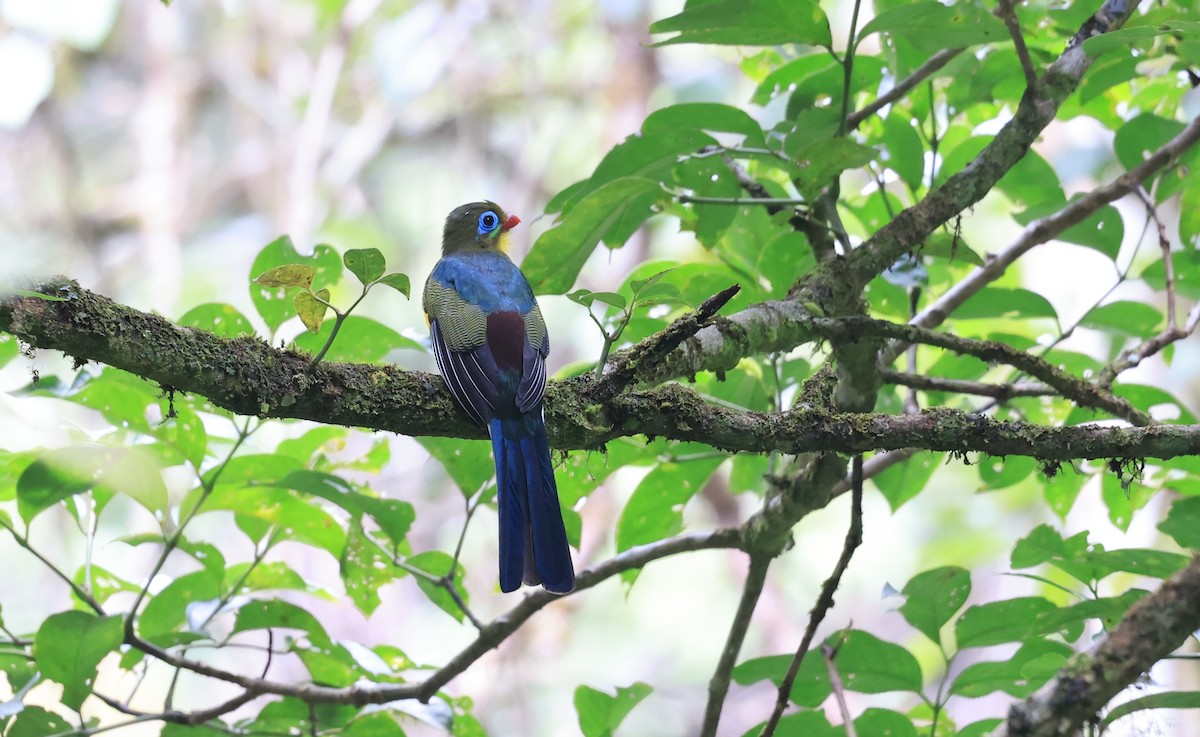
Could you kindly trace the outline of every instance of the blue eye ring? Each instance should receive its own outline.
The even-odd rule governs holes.
[[[488,210],[481,214],[478,221],[477,234],[481,236],[493,232],[500,226],[501,222],[499,216],[493,210]]]

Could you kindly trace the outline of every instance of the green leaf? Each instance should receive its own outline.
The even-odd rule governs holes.
[[[1010,563],[1013,568],[1018,569],[1028,568],[1044,563],[1049,563],[1086,585],[1092,584],[1108,573],[1094,561],[1086,539],[1087,533],[1082,532],[1066,539],[1048,525],[1043,524],[1031,531],[1029,535],[1018,541],[1011,554]]]
[[[988,287],[976,293],[954,312],[952,317],[956,319],[974,319],[1017,318],[1022,319],[1045,318],[1057,320],[1057,313],[1049,301],[1041,295],[1025,289],[1011,288]]]
[[[202,569],[178,577],[148,600],[147,604],[138,620],[138,631],[144,637],[155,642],[166,636],[179,631],[186,626],[193,632],[202,622],[204,615],[189,617],[189,608],[194,616],[201,611],[204,603],[216,601],[221,597],[221,576],[208,569]]]
[[[926,485],[934,473],[944,462],[945,454],[924,452],[915,455],[907,460],[892,466],[872,477],[872,481],[884,496],[894,512],[907,501],[915,497]]]
[[[960,236],[942,231],[937,231],[929,237],[919,251],[921,255],[948,260],[953,262],[980,266],[984,265],[984,260],[974,251],[970,248]]]
[[[398,291],[407,298],[410,298],[410,279],[406,274],[400,273],[391,273],[386,275],[379,279],[379,283],[384,284]]]
[[[6,733],[6,737],[45,737],[58,734],[64,735],[71,734],[78,731],[57,714],[46,710],[38,706],[27,705],[14,719]]]
[[[789,135],[784,144],[785,150],[790,157],[798,162],[800,168],[797,174],[796,181],[802,192],[809,196],[813,195],[836,178],[844,171],[862,167],[878,158],[879,153],[874,149],[846,138],[836,137],[796,146],[793,145],[793,136]]]
[[[812,0],[718,0],[704,4],[690,3],[682,13],[653,23],[649,30],[653,34],[678,32],[677,35],[656,44],[661,45],[685,43],[756,46],[771,46],[783,44],[804,44],[828,47],[832,43],[828,20],[818,4]]]
[[[369,496],[360,492],[355,486],[340,477],[315,471],[297,470],[272,483],[277,486],[290,489],[326,500],[357,516],[365,515],[374,520],[393,543],[398,544],[404,541],[415,518],[415,511],[412,505],[406,502]]]
[[[600,187],[573,206],[556,225],[539,237],[522,263],[522,269],[537,294],[563,294],[570,289],[584,263],[609,230],[639,198],[661,192],[659,183],[649,179],[633,177],[624,177],[610,182]],[[615,247],[622,243],[607,243]]]
[[[95,485],[98,469],[96,465],[94,448],[69,448],[48,451],[23,470],[17,481],[16,493],[22,518],[28,523],[42,511],[72,496],[89,490]]]
[[[469,605],[469,597],[463,585],[464,570],[461,564],[455,564],[454,559],[447,553],[436,550],[431,550],[407,558],[406,563],[439,578],[443,577],[450,573],[453,564],[452,584],[462,598],[464,603]],[[461,607],[444,587],[422,576],[414,576],[417,584],[430,600],[441,609],[459,622],[463,622],[465,616]]]
[[[956,642],[959,649],[988,646],[1011,642],[1020,642],[1035,634],[1040,634],[1041,630],[1034,627],[1034,621],[1039,616],[1056,609],[1053,603],[1041,597],[1020,597],[972,606],[966,609],[955,624]]]
[[[253,281],[258,284],[265,287],[292,287],[311,288],[316,271],[314,267],[304,264],[288,264],[272,268],[256,277]]]
[[[380,362],[394,350],[404,349],[426,351],[420,344],[373,319],[352,314],[345,318],[337,336],[325,357],[326,362],[349,362],[372,363]],[[325,345],[334,323],[325,321],[318,333],[304,332],[295,338],[294,346],[315,355]]]
[[[202,511],[209,512],[220,510],[232,511],[242,517],[263,522],[288,535],[288,539],[310,545],[328,552],[336,559],[342,555],[346,542],[344,526],[323,509],[297,496],[286,488],[264,485],[278,483],[273,481],[260,485],[237,487],[220,485],[208,498]]]
[[[1031,475],[1037,467],[1037,462],[1032,458],[1018,456],[1002,458],[983,458],[976,466],[981,480],[984,484],[984,489],[993,490],[1007,488],[1020,482]]]
[[[1080,320],[1082,326],[1110,333],[1117,333],[1139,337],[1148,337],[1156,333],[1165,320],[1161,312],[1157,309],[1143,302],[1123,301],[1115,301],[1092,309]]]
[[[943,567],[921,573],[910,579],[902,591],[907,601],[898,609],[909,623],[936,644],[941,643],[940,630],[965,603],[971,591],[970,572],[958,567]]]
[[[348,723],[343,733],[347,737],[404,737],[405,733],[401,724],[402,719],[408,716],[405,714],[388,710],[382,711],[365,712],[360,716]]]
[[[859,736],[872,735],[876,737],[918,737],[918,733],[912,719],[901,713],[892,710],[872,707],[867,709],[854,721],[855,731]]]
[[[896,691],[918,692],[922,685],[921,670],[916,658],[906,649],[896,644],[882,640],[869,632],[858,630],[851,630],[845,633],[844,639],[838,634],[832,635],[826,643],[838,647],[834,660],[846,689],[860,693],[882,693]],[[804,658],[820,661],[822,657],[820,651],[812,651]]]
[[[364,615],[370,616],[381,603],[379,591],[383,586],[404,575],[404,571],[395,566],[391,554],[385,554],[376,543],[367,538],[359,521],[352,519],[348,528],[347,541],[340,560],[340,573],[347,596]]]
[[[1132,699],[1116,706],[1106,713],[1102,723],[1105,728],[1115,721],[1138,711],[1150,709],[1193,709],[1200,708],[1200,692],[1186,692],[1171,691],[1151,694]]]
[[[832,692],[827,669],[819,653],[809,652],[805,657],[800,666],[789,697],[792,703],[805,708],[814,708],[821,704]],[[776,655],[751,659],[740,664],[734,668],[732,675],[734,682],[743,685],[749,685],[761,680],[770,680],[777,688],[781,683],[790,665],[793,655]]]
[[[907,115],[894,112],[883,121],[884,131],[883,138],[885,163],[914,191],[919,190],[925,182],[925,150],[912,118]]]
[[[1174,500],[1165,518],[1158,526],[1160,530],[1170,536],[1181,547],[1200,550],[1200,497],[1185,497]]]
[[[256,600],[244,604],[238,610],[232,633],[278,628],[298,630],[306,633],[313,645],[322,648],[330,648],[332,643],[323,626],[311,613],[292,603],[278,600]]]
[[[902,37],[923,51],[931,52],[949,48],[962,47],[1007,40],[1009,36],[1003,23],[982,6],[962,1],[950,7],[934,0],[920,0],[916,2],[907,2],[878,12],[859,32],[858,42],[873,33],[887,33]]]
[[[91,691],[98,665],[103,658],[122,644],[124,634],[122,617],[118,616],[99,617],[83,611],[69,611],[52,615],[43,621],[34,639],[34,655],[38,668],[45,677],[63,685],[62,704],[78,711]]]
[[[375,281],[383,275],[386,269],[386,261],[381,252],[375,248],[351,249],[344,254],[343,261],[346,267],[365,285]]]
[[[974,663],[963,670],[954,680],[950,689],[950,694],[970,698],[978,698],[994,692],[1001,691],[1018,698],[1024,698],[1041,686],[1062,667],[1073,652],[1069,646],[1059,643],[1039,640],[1022,645],[1011,658],[1003,661]]]
[[[584,737],[613,737],[617,728],[632,709],[652,692],[652,687],[642,682],[637,682],[627,687],[618,687],[612,695],[584,685],[577,687],[574,696],[574,703],[578,716],[579,724]]]
[[[617,524],[616,545],[618,552],[676,534],[682,530],[682,511],[687,502],[697,493],[724,459],[711,458],[684,462],[669,461],[660,464],[650,471],[637,486],[622,512]]]
[[[434,459],[438,461],[466,498],[472,498],[495,474],[495,468],[491,453],[490,443],[486,441],[427,436],[416,439]]]
[[[288,236],[282,236],[264,247],[255,258],[250,273],[256,276],[281,266],[306,266],[312,269],[311,283],[305,286],[315,289],[331,287],[341,279],[343,272],[342,259],[335,249],[325,244],[320,244],[314,247],[312,256],[307,257],[297,252]],[[291,300],[287,300],[287,286],[268,287],[260,283],[250,282],[249,289],[252,302],[273,335],[280,325],[295,313]]]
[[[1094,57],[1116,48],[1128,48],[1138,41],[1154,38],[1163,34],[1200,36],[1200,22],[1192,21],[1177,21],[1169,20],[1155,25],[1134,25],[1090,37],[1083,42],[1083,49],[1087,54]]]
[[[308,330],[313,333],[319,333],[328,309],[327,303],[330,297],[329,289],[322,289],[313,294],[306,292],[298,292],[293,300],[297,315]]]
[[[243,335],[253,335],[255,330],[252,324],[241,312],[231,305],[220,303],[206,303],[191,309],[178,319],[178,324],[183,326],[196,328],[210,332],[220,336],[233,338]]]
[[[669,133],[680,128],[690,128],[711,132],[737,133],[745,136],[742,145],[755,148],[766,148],[766,143],[763,131],[758,122],[742,109],[728,105],[713,103],[681,103],[656,110],[647,117],[642,126],[642,131],[648,135],[660,132]]]

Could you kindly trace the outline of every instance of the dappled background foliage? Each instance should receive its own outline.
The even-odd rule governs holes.
[[[828,409],[830,341],[776,334],[769,306],[796,301],[815,317],[852,315],[856,296],[795,289],[799,280],[872,245],[878,231],[969,164],[1013,118],[1030,82],[1061,55],[1099,3],[955,3],[817,3],[757,0],[679,3],[228,0],[222,3],[11,0],[0,5],[0,59],[17,59],[28,74],[0,76],[0,261],[9,274],[65,274],[117,302],[231,339],[248,334],[322,359],[432,370],[420,306],[404,297],[437,260],[442,217],[458,203],[489,197],[525,219],[515,244],[548,319],[556,378],[580,377],[732,284],[741,286],[721,314],[741,316],[755,346],[722,363],[669,364],[656,379],[676,378],[714,407],[764,413]],[[831,492],[791,530],[795,544],[770,565],[732,671],[717,668],[751,569],[735,541],[635,566],[544,608],[513,632],[487,625],[522,600],[495,589],[495,491],[487,442],[453,437],[408,437],[282,417],[295,397],[259,407],[262,418],[230,414],[220,400],[25,345],[0,336],[0,544],[6,565],[0,662],[12,695],[0,709],[6,735],[45,735],[101,729],[324,734],[692,734],[702,729],[710,679],[726,682],[720,734],[739,735],[766,721],[820,588],[841,551],[851,495]],[[981,200],[937,226],[887,271],[863,278],[866,315],[903,324],[988,268],[991,277],[948,315],[918,323],[967,340],[958,350],[892,345],[874,411],[896,417],[934,406],[1042,425],[1195,423],[1200,391],[1195,330],[1200,286],[1198,155],[1184,144],[1110,205],[1093,194],[1192,129],[1200,24],[1189,2],[1160,2],[1139,11],[1126,28],[1086,42],[1094,63],[1038,140]],[[986,734],[1015,698],[1031,694],[1199,548],[1200,461],[1066,460],[965,452],[869,454],[863,541],[816,636],[833,650],[805,657],[778,734],[842,735],[837,691],[865,735]],[[733,528],[793,489],[814,460],[749,436],[754,453],[733,453],[664,429],[564,447],[556,457],[563,510],[581,570],[661,541]],[[385,705],[306,704],[303,688],[282,697],[199,675],[179,658],[279,684],[420,686],[432,673],[454,678]],[[1158,664],[1140,706],[1196,707],[1197,671],[1187,659]],[[995,340],[1070,375],[1064,387],[969,348]],[[1113,730],[1188,730],[1187,713],[1137,710],[1109,711]],[[499,648],[456,670],[442,668],[476,639],[481,625]],[[1055,229],[1057,214],[1087,206],[1083,219]],[[1079,386],[1098,386],[1107,404],[1081,402]],[[460,417],[438,435],[467,435]],[[327,313],[311,293],[350,315]],[[577,438],[592,428],[572,414]]]

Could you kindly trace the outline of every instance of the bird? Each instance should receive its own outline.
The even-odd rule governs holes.
[[[506,253],[508,234],[521,220],[488,200],[458,206],[446,217],[441,254],[424,287],[423,305],[429,324],[431,342],[438,369],[457,406],[490,434],[495,462],[499,519],[499,581],[502,592],[516,591],[522,584],[539,585],[555,594],[567,594],[575,588],[575,576],[558,496],[544,418],[543,398],[547,379],[545,361],[550,346],[544,318],[527,279]]]

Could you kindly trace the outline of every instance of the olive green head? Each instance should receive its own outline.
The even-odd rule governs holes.
[[[453,210],[446,218],[443,237],[443,253],[447,254],[458,251],[471,250],[493,250],[506,251],[507,232],[521,221],[517,216],[506,214],[503,209],[494,203],[485,201],[463,205]]]

